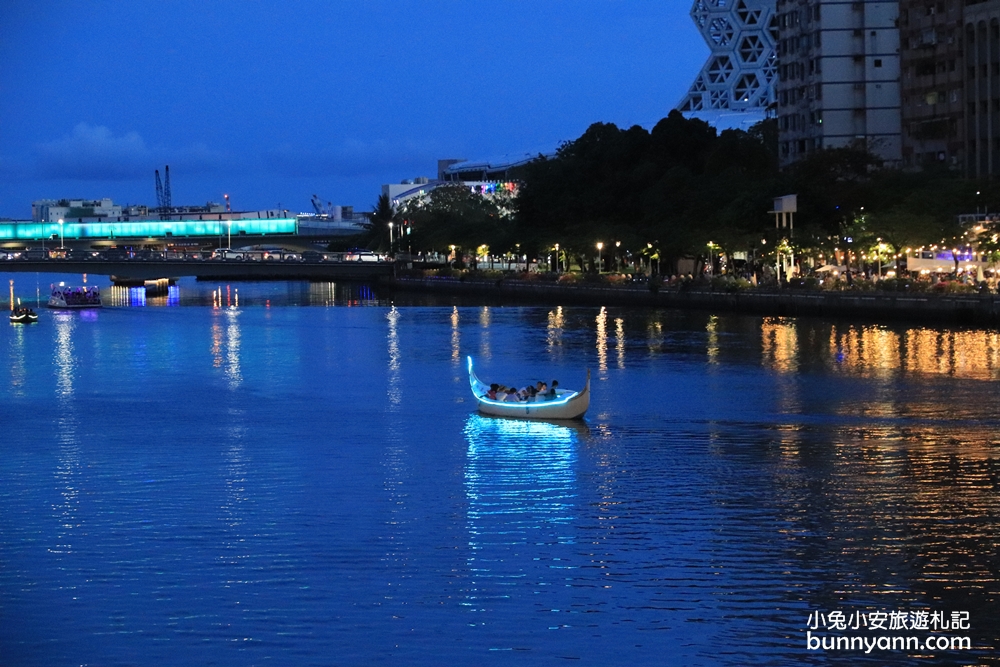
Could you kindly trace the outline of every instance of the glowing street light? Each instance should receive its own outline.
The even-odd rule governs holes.
[[[602,269],[602,250],[604,245],[603,242],[597,242],[596,246],[598,250],[598,272],[600,273]]]
[[[393,237],[393,223],[391,220],[388,224],[390,240],[390,249],[389,247],[390,254],[392,253]]]
[[[60,247],[63,248],[65,247],[64,238],[64,220],[59,218],[58,222],[60,226]]]

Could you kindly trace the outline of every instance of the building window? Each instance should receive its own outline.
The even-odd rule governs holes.
[[[875,68],[881,68],[882,66],[882,60],[880,59],[874,59],[874,63],[873,63]]]

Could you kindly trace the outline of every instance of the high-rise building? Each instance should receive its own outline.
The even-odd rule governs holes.
[[[899,17],[901,84],[902,157],[904,168],[925,168],[932,165],[939,165],[958,170],[965,170],[965,122],[963,34],[963,0],[932,1],[924,0],[901,0]]]
[[[966,0],[964,11],[964,61],[962,69],[964,76],[964,142],[966,175],[975,179],[1000,176],[1000,0]]]
[[[763,115],[765,109],[774,102],[773,86],[776,70],[774,47],[774,0],[696,0],[691,10],[691,16],[711,50],[710,56],[688,92],[676,108],[682,112],[755,112]]]
[[[843,1],[839,0],[776,0],[778,75],[776,89],[780,163],[786,166],[819,149],[852,146],[865,147],[889,164],[898,164],[901,160],[898,0]]]

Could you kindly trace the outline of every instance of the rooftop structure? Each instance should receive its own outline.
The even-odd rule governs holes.
[[[776,47],[775,0],[695,0],[690,13],[692,18],[711,50],[711,54],[686,95],[676,107],[680,112],[731,111],[763,113],[775,101],[773,85],[776,77]]]

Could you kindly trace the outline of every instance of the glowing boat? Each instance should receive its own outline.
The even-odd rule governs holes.
[[[102,302],[99,287],[95,286],[75,287],[66,286],[61,284],[52,286],[49,300],[47,304],[49,308],[65,309],[102,308]]]
[[[471,388],[478,404],[478,408],[481,413],[496,416],[526,419],[557,420],[581,419],[589,406],[590,396],[590,372],[587,370],[587,379],[585,387],[580,391],[557,389],[556,396],[552,398],[513,402],[490,399],[486,396],[491,386],[480,381],[474,372],[472,358],[468,356],[468,369]]]
[[[32,310],[28,308],[23,308],[19,306],[10,312],[9,319],[11,323],[20,324],[26,324],[38,322],[38,315]]]

